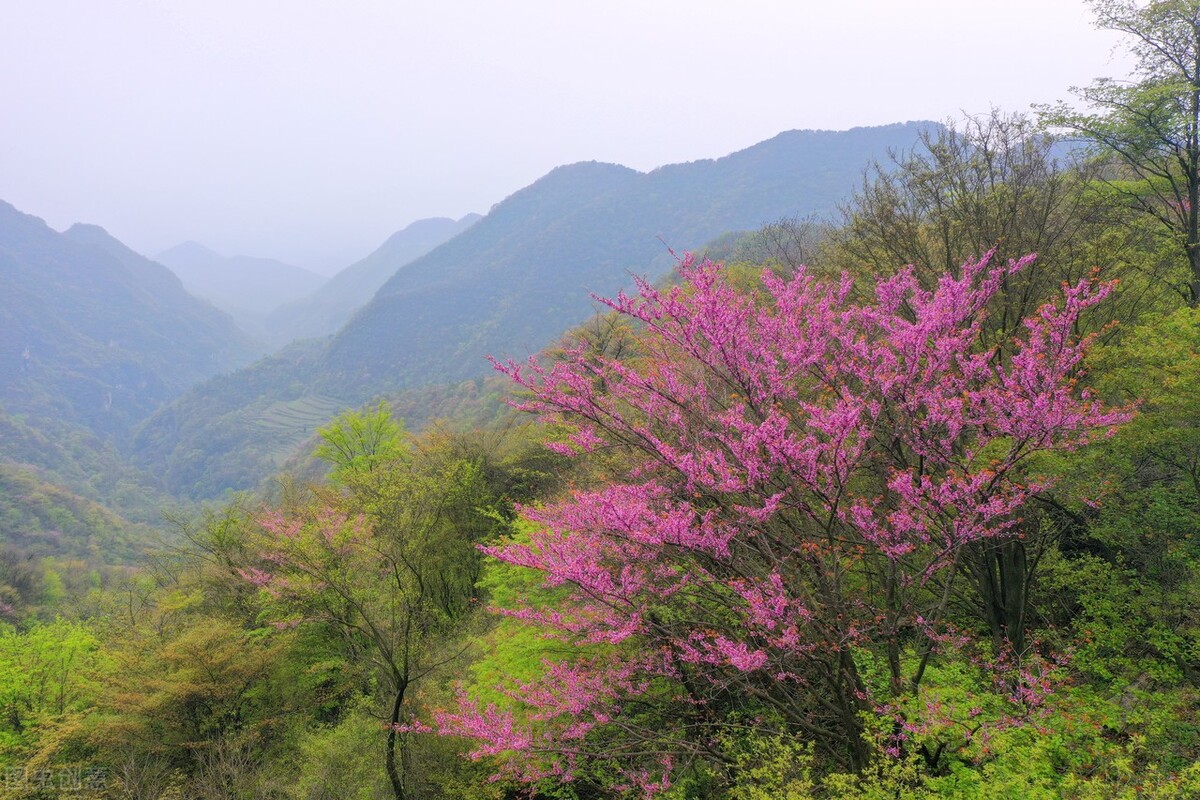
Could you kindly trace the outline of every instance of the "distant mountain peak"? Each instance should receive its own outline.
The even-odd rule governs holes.
[[[99,225],[90,223],[76,222],[62,232],[65,234],[73,234],[81,236],[91,235],[102,236],[112,238],[110,233],[106,229]]]
[[[640,171],[620,164],[592,160],[576,162],[555,167],[543,176],[520,191],[524,191],[540,185],[551,184],[565,180],[586,180],[591,181],[607,178],[625,179],[643,174]]]
[[[168,263],[169,260],[177,258],[193,258],[197,257],[210,258],[227,258],[224,255],[194,240],[188,240],[162,251],[153,257],[161,263]]]
[[[76,242],[110,248],[114,246],[118,246],[124,249],[128,247],[101,226],[88,223],[75,223],[62,232],[64,236]]]
[[[304,297],[325,282],[325,278],[306,269],[273,259],[247,256],[225,256],[198,242],[187,241],[159,253],[154,258],[169,268],[181,279],[188,290],[234,316],[245,329],[258,336],[265,336],[266,332],[262,327],[265,316],[276,308]]]

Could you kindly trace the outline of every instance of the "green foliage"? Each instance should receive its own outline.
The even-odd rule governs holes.
[[[85,559],[97,564],[130,563],[140,560],[153,537],[153,530],[142,524],[134,524],[122,519],[101,505],[41,479],[31,472],[0,461],[0,540],[28,557],[69,556]]]
[[[1124,204],[1152,221],[1174,253],[1174,260],[1187,266],[1186,279],[1176,289],[1193,306],[1200,302],[1200,6],[1193,0],[1152,0],[1146,4],[1132,0],[1090,0],[1097,26],[1123,34],[1125,47],[1135,59],[1132,80],[1099,79],[1090,86],[1073,90],[1086,105],[1084,110],[1064,103],[1039,108],[1045,123],[1092,143],[1098,155],[1114,166],[1105,175],[1109,189]]]
[[[306,732],[299,741],[298,772],[292,796],[300,800],[380,800],[391,796],[384,772],[378,768],[382,741],[380,720],[371,711],[372,702],[365,696],[346,709],[342,717],[336,724],[318,727]]]
[[[471,665],[471,679],[466,688],[471,696],[483,703],[505,703],[504,690],[520,683],[532,681],[542,673],[545,662],[562,656],[562,644],[546,637],[537,626],[511,617],[499,616],[492,619],[484,630],[477,633],[473,643],[479,654]],[[491,606],[505,610],[526,607],[552,608],[558,592],[543,586],[541,575],[533,570],[489,559],[481,575],[479,586],[482,594]],[[526,542],[532,527],[528,522],[518,521],[513,535],[501,541]]]
[[[1193,478],[1200,473],[1200,401],[1195,390],[1200,389],[1200,314],[1194,309],[1181,309],[1169,314],[1150,318],[1123,334],[1118,344],[1097,350],[1092,359],[1093,367],[1103,375],[1099,385],[1112,395],[1141,402],[1140,415],[1121,433],[1123,441],[1150,454],[1166,468],[1174,468],[1177,477],[1194,484],[1191,488],[1200,491]]]
[[[1100,388],[1115,397],[1140,401],[1139,414],[1126,428],[1072,467],[1109,490],[1103,506],[1090,512],[1089,540],[1076,543],[1076,548],[1091,550],[1092,559],[1074,552],[1057,586],[1075,582],[1077,607],[1066,609],[1085,648],[1100,648],[1090,669],[1110,671],[1131,681],[1146,670],[1157,679],[1173,682],[1182,679],[1200,686],[1200,525],[1200,316],[1195,309],[1185,309],[1151,319],[1123,333],[1120,341],[1097,352],[1094,362]]]
[[[888,800],[896,797],[956,800],[990,800],[994,798],[1074,798],[1078,800],[1191,797],[1200,789],[1200,768],[1195,758],[1174,761],[1163,758],[1163,750],[1178,748],[1178,732],[1172,723],[1179,715],[1193,713],[1189,706],[1141,694],[1137,701],[1111,700],[1086,689],[1065,689],[1053,700],[1053,708],[1035,725],[997,727],[982,734],[934,768],[911,746],[899,757],[881,751],[891,732],[885,720],[869,718],[867,728],[874,754],[869,767],[858,773],[824,772],[810,742],[759,733],[749,726],[741,733],[727,735],[720,744],[729,764],[725,775],[685,776],[664,796],[674,800],[701,798],[740,800]]]
[[[318,454],[334,463],[332,479],[338,491],[315,489],[292,496],[283,511],[261,516],[261,530],[252,533],[254,554],[239,572],[262,589],[258,601],[264,619],[281,628],[293,628],[338,642],[337,653],[371,683],[374,712],[387,723],[382,732],[387,747],[377,751],[375,765],[384,767],[395,797],[402,798],[408,778],[405,765],[422,752],[401,727],[411,722],[415,700],[432,675],[456,660],[463,650],[449,641],[475,608],[481,556],[477,547],[507,528],[510,509],[498,492],[484,454],[472,452],[450,433],[433,432],[409,444],[384,403],[373,409],[345,414],[324,430]]]
[[[661,272],[671,265],[654,235],[679,248],[788,214],[831,209],[867,151],[914,138],[914,125],[834,137],[791,133],[726,159],[643,174],[597,163],[560,169],[504,202],[466,234],[400,270],[356,320],[333,340],[297,344],[234,375],[213,378],[164,408],[187,385],[245,357],[246,343],[175,293],[174,282],[93,230],[62,236],[0,207],[0,222],[19,232],[0,245],[0,295],[21,298],[56,349],[0,363],[8,394],[0,399],[0,705],[0,767],[104,766],[114,797],[366,800],[396,796],[385,771],[389,722],[419,719],[453,703],[456,685],[482,703],[505,701],[505,687],[538,679],[564,646],[528,621],[476,613],[483,606],[553,608],[562,596],[534,572],[485,559],[476,546],[529,536],[513,505],[551,500],[568,486],[594,484],[620,465],[611,451],[567,462],[540,447],[562,431],[512,422],[507,384],[485,377],[484,351],[502,355],[549,342],[592,310],[578,288],[616,286],[631,268]],[[926,280],[995,245],[1003,257],[1041,251],[1037,268],[1006,287],[985,328],[1001,358],[1012,321],[1097,264],[1120,281],[1109,316],[1084,320],[1102,338],[1085,381],[1112,402],[1138,402],[1138,417],[1117,435],[1073,455],[1031,459],[1031,469],[1059,479],[1005,550],[1023,569],[1004,573],[999,552],[962,551],[959,564],[1019,581],[1027,667],[1046,653],[1065,657],[1045,706],[1017,714],[989,646],[981,598],[963,590],[948,598],[951,619],[986,644],[968,650],[944,646],[917,690],[897,692],[891,709],[862,719],[870,758],[859,773],[838,772],[819,738],[783,733],[748,696],[711,704],[710,713],[728,715],[726,734],[677,771],[669,800],[859,800],[891,798],[1075,798],[1081,800],[1200,797],[1200,315],[1172,296],[1193,277],[1178,249],[1188,222],[1179,174],[1146,172],[1153,162],[1066,164],[1061,147],[1022,120],[995,114],[959,130],[928,129],[923,148],[870,172],[840,229],[792,219],[711,242],[710,254],[731,262],[734,284],[749,288],[762,268],[887,273],[911,261]],[[405,731],[391,739],[410,798],[492,800],[514,795],[487,763],[462,759],[463,742]],[[179,522],[169,550],[146,555],[169,490],[203,498],[253,486],[285,464],[319,483],[281,482],[275,502],[289,536],[266,536],[267,511],[246,498]],[[1126,88],[1102,83],[1091,97],[1165,119],[1179,86],[1144,74]],[[558,341],[633,362],[641,356],[637,330],[602,316]],[[608,764],[538,786],[539,797],[618,798],[618,773]],[[652,692],[622,720],[631,726],[669,725],[677,698]],[[1130,119],[1104,112],[1057,121],[1094,124],[1093,139],[1111,144],[1139,132]],[[62,294],[68,313],[46,300],[84,260],[95,267],[90,297]],[[141,473],[98,431],[124,433],[149,413],[132,446]],[[164,312],[178,317],[194,342],[148,335]],[[864,682],[886,690],[889,666],[855,653]],[[94,313],[116,325],[120,342],[74,324]],[[26,269],[51,251],[58,260],[42,285]],[[1124,0],[1092,3],[1107,14],[1131,10]],[[822,150],[820,174],[806,166],[804,150]],[[332,467],[326,474],[295,454],[304,449]],[[1195,6],[1157,0],[1146,14]],[[410,436],[391,410],[426,433]],[[907,647],[899,655],[906,668],[921,655]],[[388,401],[346,411],[388,391]],[[165,312],[138,303],[163,297]],[[137,575],[109,566],[138,562]],[[112,390],[111,408],[93,402]]]
[[[206,610],[205,589],[194,585],[130,588],[125,619],[115,618],[105,632],[105,651],[112,663],[94,700],[95,709],[80,725],[60,731],[41,745],[48,763],[60,763],[81,752],[89,764],[107,768],[117,789],[134,796],[150,791],[151,785],[175,785],[187,796],[257,798],[280,798],[286,796],[278,777],[295,744],[286,738],[321,699],[325,682],[314,653],[299,646],[294,634],[243,627],[228,615]]]
[[[729,800],[812,800],[818,782],[814,777],[814,760],[810,747],[798,741],[751,733],[739,741],[725,743],[732,750],[733,768],[737,777],[727,793]]]
[[[99,651],[99,642],[88,626],[59,619],[49,623],[35,623],[24,630],[0,623],[0,766],[20,765],[36,745],[42,730],[69,715],[87,710],[98,696],[97,673],[108,657]]]
[[[152,525],[161,522],[161,511],[179,504],[150,477],[128,464],[112,442],[103,440],[85,428],[58,419],[35,415],[13,416],[0,407],[0,462],[8,471],[17,470],[96,503],[102,503],[114,513],[132,522]]]
[[[331,481],[336,485],[345,486],[353,490],[371,483],[380,483],[380,476],[392,466],[405,460],[408,454],[403,425],[392,418],[390,408],[386,402],[381,401],[373,408],[343,412],[330,423],[317,431],[321,441],[313,455],[332,464]]]

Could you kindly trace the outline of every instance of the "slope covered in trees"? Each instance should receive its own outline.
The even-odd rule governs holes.
[[[588,292],[608,293],[628,284],[630,273],[664,275],[674,262],[667,248],[697,247],[727,230],[755,228],[782,217],[832,212],[869,159],[914,146],[926,123],[911,123],[841,132],[793,131],[721,159],[665,167],[646,174],[612,164],[585,163],[561,167],[502,202],[468,230],[394,273],[369,304],[326,344],[304,348],[303,358],[284,354],[205,387],[148,421],[134,444],[139,464],[169,478],[171,489],[202,497],[254,485],[281,462],[260,447],[261,432],[276,420],[278,404],[336,401],[352,408],[381,393],[474,378],[488,373],[487,354],[525,355],[548,345],[564,330],[585,320],[596,308]],[[294,429],[293,441],[299,442],[313,430]],[[195,475],[223,476],[198,485]]]
[[[674,263],[666,249],[694,249],[726,231],[754,229],[780,218],[831,212],[870,157],[883,157],[889,148],[909,149],[927,124],[913,123],[841,132],[792,131],[720,159],[668,166],[643,174],[610,165],[584,164],[562,167],[505,201],[450,247],[441,248],[398,272],[335,338],[329,350],[324,378],[329,384],[374,390],[407,388],[429,382],[431,376],[457,381],[485,373],[487,354],[524,355],[539,349],[568,327],[583,321],[593,308],[587,292],[608,293],[628,284],[628,273],[661,276]]]
[[[9,553],[17,553],[26,558],[65,556],[80,558],[91,564],[138,563],[143,559],[152,536],[149,526],[132,524],[96,501],[87,499],[46,481],[35,473],[6,462],[0,462],[0,539]]]
[[[126,435],[133,425],[202,380],[247,363],[254,353],[254,346],[228,316],[188,294],[167,268],[134,254],[99,228],[78,225],[63,235],[36,219],[0,202],[0,404],[10,413],[50,417],[84,426],[100,434]]]
[[[342,414],[318,431],[314,456],[328,462],[328,476],[280,482],[269,499],[245,498],[184,523],[181,545],[123,583],[99,576],[90,588],[60,566],[38,577],[0,557],[0,671],[0,766],[101,770],[112,796],[499,800],[504,797],[695,800],[1053,797],[1192,797],[1200,787],[1198,510],[1200,320],[1186,302],[1187,261],[1167,258],[1136,215],[1097,188],[1093,165],[1057,162],[1052,140],[1022,121],[998,116],[926,135],[926,147],[868,175],[838,225],[779,224],[719,242],[725,266],[691,260],[561,339],[534,361],[505,364],[514,397],[540,416],[482,430],[435,425],[412,434],[380,403]],[[287,402],[247,398],[289,375],[318,379],[325,351],[308,342],[191,396],[227,416],[249,401],[265,416],[302,418],[304,386]],[[495,383],[478,381],[461,401],[465,411],[489,406]],[[80,619],[51,619],[59,607],[82,609]],[[41,497],[27,475],[10,484]]]
[[[922,146],[869,169],[839,217],[822,225],[785,220],[714,243],[725,264],[686,255],[658,280],[644,279],[531,359],[498,360],[499,377],[468,382],[463,393],[396,380],[408,402],[458,409],[464,418],[411,430],[377,399],[318,423],[344,400],[314,394],[307,382],[328,388],[328,344],[307,341],[191,393],[141,433],[169,452],[172,431],[198,410],[262,425],[257,451],[316,432],[306,451],[327,468],[279,478],[270,491],[178,520],[178,538],[136,571],[95,567],[85,551],[112,539],[119,520],[42,482],[52,474],[0,464],[0,524],[20,534],[25,552],[0,547],[0,761],[6,798],[40,800],[62,785],[103,798],[307,800],[817,800],[1049,798],[1170,800],[1200,796],[1200,336],[1188,240],[1122,193],[1139,189],[1109,152],[1076,160],[1029,120],[998,114],[922,133]],[[550,231],[590,170],[593,203],[604,204],[647,176],[593,164],[561,171],[511,200]],[[0,444],[26,454],[50,442],[0,413]],[[35,557],[66,531],[96,538],[67,555]],[[1160,0],[1138,24],[1154,25],[1200,4]],[[530,413],[489,422],[503,394]],[[452,269],[413,277],[432,290]],[[55,459],[65,475],[77,450],[61,447]],[[211,491],[202,471],[173,477]],[[1133,7],[1125,0],[1096,0],[1100,11]]]
[[[134,465],[160,476],[171,492],[197,498],[217,497],[230,488],[248,490],[276,471],[291,453],[337,410],[348,405],[341,396],[327,397],[312,391],[324,346],[320,341],[299,341],[239,371],[208,380],[153,416],[135,434],[132,443]],[[306,413],[309,408],[318,409],[315,414]]]

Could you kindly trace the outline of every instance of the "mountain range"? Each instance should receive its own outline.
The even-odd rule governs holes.
[[[838,132],[792,131],[723,158],[673,165],[644,173],[618,165],[588,162],[560,167],[504,200],[460,234],[398,269],[332,338],[298,343],[241,371],[205,383],[151,417],[138,431],[133,446],[137,463],[163,477],[172,491],[208,498],[228,490],[249,488],[274,471],[335,409],[357,406],[378,395],[433,384],[469,380],[489,373],[486,355],[521,357],[536,352],[595,311],[589,291],[607,296],[630,284],[632,273],[657,278],[672,269],[674,256],[729,231],[753,229],[780,219],[832,213],[858,182],[865,165],[892,150],[911,149],[931,123],[916,122]]]
[[[210,302],[233,317],[242,328],[257,338],[273,345],[277,343],[265,324],[265,317],[279,306],[306,297],[325,282],[325,278],[308,270],[273,259],[244,256],[224,256],[192,240],[158,253],[154,258],[177,275],[189,292]]]
[[[923,126],[922,122],[838,132],[792,131],[723,158],[671,165],[646,173],[613,164],[583,163],[561,167],[505,200],[466,233],[398,271],[330,343],[315,388],[360,403],[375,392],[400,390],[431,382],[466,380],[489,372],[486,355],[524,357],[593,313],[592,292],[607,296],[630,284],[631,273],[657,278],[674,266],[671,250],[681,254],[729,231],[756,229],[781,218],[828,214],[844,199],[868,161],[889,149],[912,148]]]
[[[228,315],[189,294],[177,277],[164,267],[137,254],[96,226],[76,225],[62,233],[0,201],[0,363],[0,407],[10,413],[43,416],[81,425],[102,435],[125,435],[139,421],[205,378],[245,365],[260,352]]]

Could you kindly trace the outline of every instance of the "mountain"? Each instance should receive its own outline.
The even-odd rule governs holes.
[[[155,260],[169,267],[182,281],[188,291],[211,302],[234,317],[244,329],[260,338],[269,338],[263,321],[269,312],[282,305],[297,301],[309,295],[325,282],[325,278],[307,270],[272,259],[243,256],[224,256],[196,242],[186,242],[155,255]]]
[[[561,167],[504,201],[466,233],[397,272],[332,341],[317,388],[329,394],[339,390],[357,401],[375,392],[401,390],[437,379],[454,382],[487,373],[486,355],[522,357],[537,350],[592,313],[589,291],[607,296],[630,284],[629,272],[658,277],[674,264],[667,246],[682,254],[728,231],[755,229],[784,217],[828,213],[854,188],[867,161],[891,148],[908,148],[916,144],[921,122],[840,132],[792,131],[723,158],[667,166],[645,174],[614,165],[587,163]]]
[[[262,479],[274,473],[314,431],[347,406],[345,399],[316,394],[309,389],[322,363],[325,347],[321,341],[301,340],[237,372],[205,382],[153,416],[134,433],[133,454],[135,465],[160,477],[170,492],[194,498],[216,498],[228,489],[251,489]]]
[[[78,225],[61,234],[41,221],[0,201],[0,404],[7,412],[74,423],[102,435],[127,433],[133,425],[197,383],[218,373],[244,365],[256,354],[255,345],[221,312],[187,293],[179,280],[164,267],[134,253],[99,227]]]
[[[449,218],[433,218],[416,221],[394,234],[381,246],[367,257],[337,273],[308,297],[281,306],[266,317],[265,326],[276,341],[322,337],[334,333],[348,321],[354,312],[366,304],[376,292],[397,270],[469,228],[482,217],[477,214],[470,214],[457,221]]]
[[[501,202],[467,230],[398,270],[330,341],[312,342],[201,387],[152,418],[138,432],[134,450],[140,463],[166,478],[170,487],[199,497],[252,486],[284,462],[290,450],[305,440],[324,409],[359,405],[375,396],[436,383],[452,383],[488,374],[487,355],[520,357],[534,353],[596,310],[588,291],[608,295],[630,284],[630,272],[655,278],[668,272],[675,262],[667,247],[682,253],[729,231],[755,229],[784,217],[828,214],[853,191],[869,161],[917,145],[919,134],[934,123],[906,123],[841,132],[792,131],[723,158],[668,166],[645,174],[619,165],[590,162],[560,167]]]

